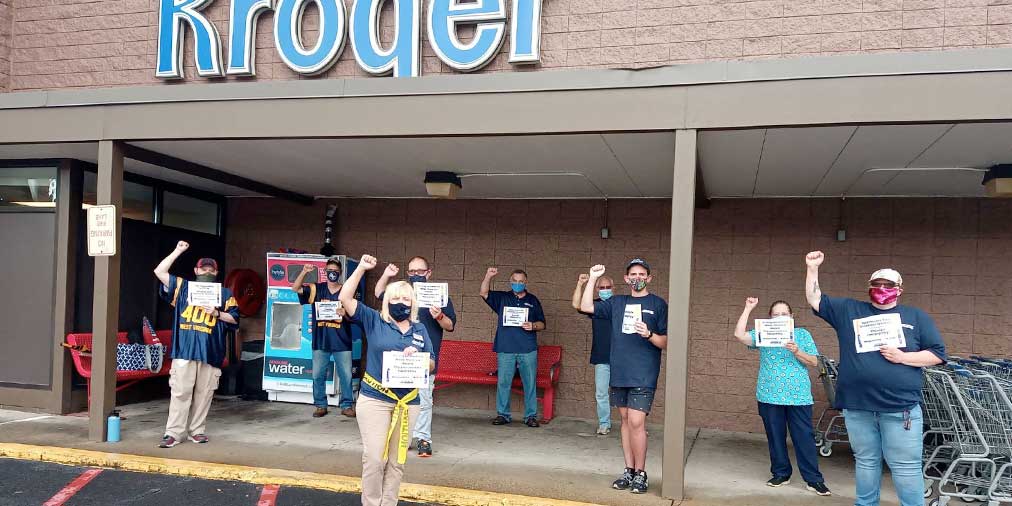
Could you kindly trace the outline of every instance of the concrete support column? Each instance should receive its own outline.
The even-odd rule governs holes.
[[[123,158],[122,146],[118,141],[103,140],[99,142],[97,185],[97,205],[116,205],[116,255],[95,257],[94,282],[92,374],[91,383],[91,397],[89,407],[89,440],[102,442],[107,439],[106,418],[115,407],[116,397],[116,347],[118,328],[120,292],[120,266],[122,223]]]
[[[670,242],[668,340],[666,355],[664,441],[662,460],[662,470],[661,495],[680,501],[684,498],[685,440],[690,293],[692,262],[692,248],[697,152],[697,133],[695,129],[676,130]]]
[[[68,333],[72,331],[75,318],[76,268],[82,197],[83,174],[79,163],[68,159],[61,162],[58,176],[56,209],[57,221],[56,230],[57,234],[54,271],[56,280],[54,298],[54,352],[52,386],[54,399],[51,411],[62,414],[71,411],[71,392],[72,362],[66,349],[61,346]]]

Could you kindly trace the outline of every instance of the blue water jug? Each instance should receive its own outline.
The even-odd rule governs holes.
[[[107,421],[107,442],[120,442],[120,436],[121,420],[119,411],[114,410],[108,418]]]

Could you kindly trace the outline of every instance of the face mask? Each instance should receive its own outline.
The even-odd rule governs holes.
[[[395,321],[400,322],[406,320],[410,317],[411,307],[408,305],[400,303],[390,303],[388,306],[388,310],[390,315]]]
[[[326,271],[327,281],[335,283],[339,282],[340,278],[340,272],[336,271]]]
[[[869,296],[874,303],[880,305],[888,305],[894,303],[898,299],[899,293],[899,288],[895,287],[891,288],[883,287],[871,287],[869,290]]]
[[[634,279],[636,280],[631,280],[627,283],[632,287],[633,291],[641,291],[645,288],[647,284],[646,280],[640,279]]]
[[[427,281],[426,277],[423,275],[412,275],[408,277],[408,281],[413,284],[414,283],[423,283]]]
[[[607,300],[612,297],[613,293],[613,289],[602,289],[598,291],[599,298],[603,300]]]
[[[200,274],[196,275],[196,282],[206,282],[208,283],[216,281],[216,275],[212,274]]]
[[[526,285],[525,283],[513,282],[511,282],[511,288],[514,293],[521,293],[525,291]]]
[[[780,316],[775,316],[771,318],[775,320],[784,319],[789,319],[792,317],[789,315],[778,315]]]

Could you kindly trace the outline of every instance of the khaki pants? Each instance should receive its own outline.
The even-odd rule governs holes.
[[[171,389],[171,397],[165,433],[179,441],[184,434],[195,435],[205,434],[207,416],[214,392],[217,389],[222,371],[218,368],[203,362],[191,360],[173,359],[171,364],[169,384]]]
[[[386,438],[395,404],[360,395],[356,405],[357,420],[363,444],[362,497],[362,506],[397,506],[398,496],[404,466],[397,463],[397,445],[400,426],[396,427],[391,437],[387,461],[382,460]],[[409,428],[414,427],[419,413],[419,405],[409,405]]]

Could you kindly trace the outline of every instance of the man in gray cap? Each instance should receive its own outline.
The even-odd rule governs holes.
[[[840,351],[840,363],[836,394],[836,408],[843,410],[848,433],[856,464],[856,506],[879,505],[883,458],[889,466],[901,506],[923,506],[921,393],[923,379],[922,368],[943,363],[946,359],[945,346],[932,318],[920,309],[897,304],[903,292],[903,278],[894,269],[881,269],[870,275],[868,291],[870,301],[830,297],[822,293],[817,273],[826,256],[820,251],[807,253],[806,297],[813,310],[836,330]]]

